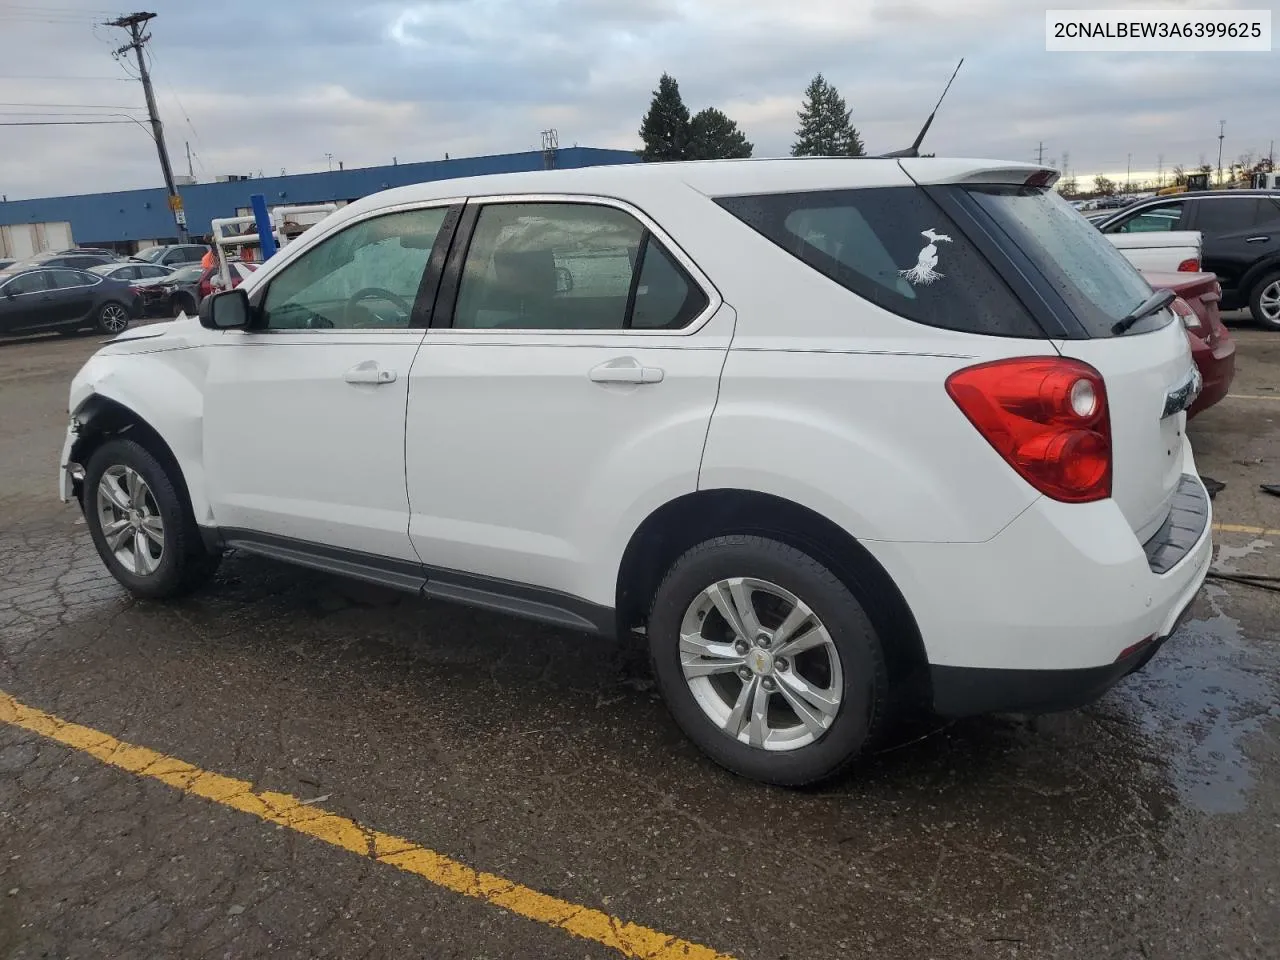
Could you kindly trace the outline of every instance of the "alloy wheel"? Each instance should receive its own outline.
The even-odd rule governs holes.
[[[1262,290],[1259,300],[1259,307],[1264,319],[1271,323],[1280,324],[1280,278],[1270,284]]]
[[[148,484],[135,469],[122,465],[112,465],[103,473],[98,486],[97,497],[98,521],[107,547],[124,569],[139,577],[152,575],[162,562],[164,551],[164,527],[158,505]]]
[[[738,741],[768,751],[793,751],[817,741],[829,730],[839,711],[844,684],[840,657],[830,633],[808,605],[786,589],[761,579],[737,577],[722,580],[701,591],[687,608],[680,627],[680,658],[683,675],[700,709],[722,732]]]
[[[106,305],[101,312],[101,324],[106,331],[113,333],[121,332],[127,328],[129,321],[128,312],[118,304],[111,303]]]

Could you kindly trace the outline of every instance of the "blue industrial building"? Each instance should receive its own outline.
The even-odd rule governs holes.
[[[209,233],[211,219],[234,216],[249,207],[251,194],[263,194],[269,206],[351,201],[387,188],[450,178],[543,169],[548,159],[541,150],[519,153],[390,165],[325,172],[185,185],[179,187],[192,237],[197,238]],[[0,226],[69,222],[75,245],[130,249],[139,242],[176,242],[177,230],[164,188],[157,188],[0,202]],[[638,158],[632,151],[574,147],[556,150],[553,166],[565,168],[636,162]]]

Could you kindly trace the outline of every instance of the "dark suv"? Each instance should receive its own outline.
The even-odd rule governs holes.
[[[1222,190],[1197,192],[1147,199],[1097,223],[1103,233],[1166,230],[1199,230],[1203,236],[1202,269],[1216,273],[1223,287],[1222,310],[1249,308],[1258,323],[1280,331],[1280,192],[1259,190]]]

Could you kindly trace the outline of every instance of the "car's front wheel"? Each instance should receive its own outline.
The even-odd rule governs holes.
[[[100,308],[97,319],[97,327],[103,333],[112,335],[121,333],[128,328],[131,318],[128,309],[123,305],[114,301],[109,301]]]
[[[1255,286],[1250,300],[1250,310],[1256,322],[1269,328],[1280,330],[1280,270],[1263,277]]]
[[[859,601],[836,576],[812,557],[785,544],[758,536],[734,535],[700,543],[677,560],[657,592],[647,629],[654,668],[661,690],[678,725],[712,759],[739,775],[778,785],[797,786],[823,780],[846,768],[876,736],[886,720],[888,678],[881,642]]]
[[[148,449],[130,439],[110,439],[94,452],[86,467],[83,508],[95,548],[114,577],[134,595],[146,598],[166,598],[186,592],[206,581],[216,569],[220,557],[206,551],[180,483]]]

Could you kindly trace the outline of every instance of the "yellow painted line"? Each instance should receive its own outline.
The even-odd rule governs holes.
[[[1235,400],[1262,401],[1280,401],[1280,395],[1275,396],[1269,395],[1242,395],[1228,394],[1226,399]]]
[[[1255,526],[1219,523],[1213,523],[1213,530],[1216,532],[1239,533],[1251,534],[1265,536],[1280,536],[1280,529],[1273,529]]]
[[[415,875],[435,885],[506,910],[517,915],[613,949],[627,957],[648,960],[733,960],[732,956],[615,917],[598,910],[548,895],[497,875],[480,871],[404,838],[367,828],[348,818],[328,812],[288,794],[254,790],[252,783],[210,772],[145,747],[123,742],[108,734],[64,720],[21,703],[0,690],[0,722],[32,732],[135,775],[159,781],[186,794],[197,796]]]

